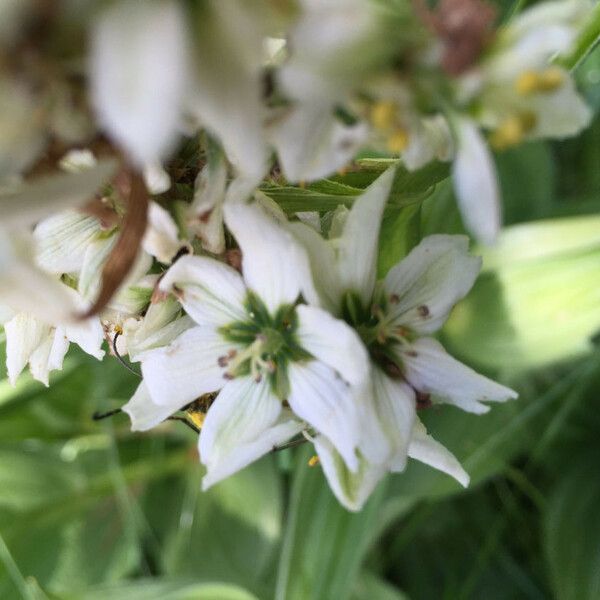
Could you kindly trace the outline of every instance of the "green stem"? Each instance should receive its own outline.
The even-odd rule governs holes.
[[[580,32],[571,49],[568,53],[557,57],[556,63],[570,70],[575,70],[582,64],[596,46],[600,40],[600,3],[597,3],[590,13],[585,25]]]
[[[4,565],[7,572],[24,600],[36,600],[27,582],[22,574],[1,534],[0,537],[0,560]]]

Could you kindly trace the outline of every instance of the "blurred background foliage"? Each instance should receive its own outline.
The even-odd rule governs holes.
[[[319,467],[307,467],[308,449],[287,450],[270,456],[203,494],[194,433],[177,423],[168,423],[147,434],[132,434],[123,415],[98,423],[90,415],[124,404],[138,380],[109,356],[100,364],[79,353],[72,352],[63,372],[55,376],[49,389],[24,377],[15,389],[0,381],[0,599],[121,600],[376,600],[498,598],[597,600],[600,594],[600,353],[595,341],[600,319],[600,118],[578,139],[552,143],[532,143],[498,155],[507,228],[498,247],[484,252],[486,269],[471,295],[457,308],[443,333],[443,341],[458,357],[519,390],[520,400],[495,407],[485,416],[468,415],[448,406],[421,413],[432,433],[458,455],[473,479],[465,492],[449,477],[412,462],[404,474],[388,477],[359,515],[344,512],[329,491]],[[379,268],[381,274],[427,233],[463,231],[444,166],[435,165],[424,173],[399,173],[383,227]],[[329,208],[337,195],[347,202],[376,175],[378,165],[307,188],[265,191],[290,211]],[[578,79],[595,111],[600,107],[600,52],[597,48],[579,70]]]

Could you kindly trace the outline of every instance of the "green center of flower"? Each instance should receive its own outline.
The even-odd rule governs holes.
[[[259,383],[265,376],[269,379],[274,393],[282,400],[288,399],[289,391],[289,383],[287,375],[287,367],[290,362],[308,360],[313,357],[302,349],[296,338],[298,322],[294,305],[282,305],[272,316],[262,301],[254,294],[250,292],[247,297],[245,304],[248,319],[236,321],[220,328],[219,331],[225,339],[235,345],[236,349],[231,350],[224,356],[219,357],[219,366],[226,368],[225,377],[230,378],[249,375]]]
[[[386,297],[382,290],[377,290],[369,308],[365,308],[357,294],[352,292],[346,293],[343,299],[342,313],[344,320],[356,330],[368,350],[372,360],[392,377],[401,377],[402,369],[398,351],[399,348],[408,346],[415,336],[413,332],[406,328],[393,325],[388,318],[388,304],[394,300]]]

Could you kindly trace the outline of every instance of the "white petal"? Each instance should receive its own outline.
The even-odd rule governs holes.
[[[392,471],[401,471],[405,469],[407,452],[416,415],[415,392],[403,381],[393,380],[378,368],[374,368],[372,373],[373,391],[373,405],[382,429],[385,433],[391,450],[391,459],[390,466]]]
[[[67,292],[68,288],[56,278],[42,271],[33,265],[33,252],[28,233],[16,231],[13,235],[0,227],[0,295],[3,304],[8,306],[14,310],[29,313],[47,323],[57,324],[71,320],[75,313],[76,308]]]
[[[146,164],[143,171],[144,180],[147,188],[150,194],[156,195],[164,193],[170,189],[171,185],[171,180],[169,175],[159,162]]]
[[[365,308],[371,303],[376,276],[376,266],[380,226],[384,208],[388,198],[395,175],[395,168],[391,167],[385,172],[362,193],[355,201],[346,220],[342,236],[338,241],[338,260],[340,279],[345,290],[358,293]]]
[[[219,139],[229,159],[239,172],[261,178],[267,169],[268,155],[263,133],[262,78],[262,32],[256,16],[244,1],[213,2],[204,8],[202,18],[197,20],[196,26],[197,32],[194,42],[196,47],[195,65],[196,86],[189,100],[190,111],[198,117],[201,123]]]
[[[155,202],[150,202],[148,217],[148,225],[142,243],[144,250],[161,262],[169,265],[183,244],[179,239],[177,226],[168,211]]]
[[[572,78],[568,73],[564,71],[565,83],[553,93],[537,94],[529,100],[528,107],[536,116],[535,125],[530,135],[534,137],[564,138],[575,135],[583,129],[588,126],[593,115],[592,111],[578,93]]]
[[[6,337],[6,361],[9,381],[14,386],[17,378],[29,361],[32,355],[39,346],[43,344],[45,340],[51,338],[51,327],[29,314],[21,312],[16,315],[10,321],[6,322],[4,326]]]
[[[244,308],[247,292],[240,274],[234,269],[216,260],[210,258],[197,256],[183,256],[166,273],[160,282],[159,289],[168,292],[173,291],[189,315],[199,324],[225,325],[234,321],[247,320],[247,315]]]
[[[109,133],[129,154],[139,167],[158,161],[171,150],[177,138],[178,123],[187,79],[187,67],[186,22],[179,3],[165,0],[159,2],[141,2],[129,1],[112,4],[94,20],[91,43],[91,81],[93,100],[99,120]]]
[[[278,154],[279,160],[284,176],[290,181],[311,181],[324,178],[341,168],[351,161],[366,140],[368,133],[368,128],[365,123],[346,125],[336,119],[329,104],[305,103],[292,109],[273,124],[269,131],[270,139]]]
[[[259,296],[273,315],[282,304],[293,304],[302,293],[308,302],[316,301],[317,296],[312,279],[308,257],[305,250],[288,230],[265,212],[263,208],[255,202],[251,205],[238,202],[226,202],[224,209],[226,224],[234,235],[242,251],[243,259],[242,263],[244,280],[247,286]]]
[[[132,424],[131,431],[145,431],[154,427],[162,422],[179,409],[174,409],[170,406],[166,405],[158,405],[153,402],[148,390],[146,382],[142,381],[129,401],[121,409],[129,415]]]
[[[302,244],[308,255],[315,286],[319,295],[320,303],[335,315],[340,313],[342,303],[343,288],[339,277],[334,246],[313,229],[304,223],[292,222],[287,227]]]
[[[31,355],[29,360],[30,370],[33,378],[41,382],[48,387],[49,384],[49,373],[54,370],[62,370],[63,361],[69,347],[69,342],[64,334],[63,328],[57,328],[41,343]]]
[[[208,411],[200,436],[199,445],[200,458],[207,468],[207,474],[203,480],[203,490],[243,468],[291,437],[301,429],[301,425],[289,419],[279,420],[282,409],[281,401],[272,393],[269,382],[266,378],[257,384],[250,376],[230,381],[221,391]]]
[[[219,390],[226,382],[223,376],[225,370],[218,365],[218,359],[232,349],[233,345],[225,342],[220,334],[210,327],[197,326],[184,332],[167,346],[147,351],[138,357],[141,361],[143,375],[153,401],[160,405],[171,407],[174,412],[204,394]]]
[[[412,458],[428,465],[436,469],[446,473],[454,478],[465,488],[469,485],[470,477],[466,472],[453,454],[431,436],[427,432],[426,428],[417,417],[414,426],[411,441],[408,450],[408,455]]]
[[[399,263],[389,271],[385,279],[385,290],[388,297],[387,317],[395,324],[404,326],[421,333],[430,333],[439,329],[446,320],[453,306],[466,295],[473,285],[481,267],[481,258],[468,255],[469,239],[465,236],[433,235],[425,238]]]
[[[188,229],[202,239],[203,248],[212,253],[219,254],[225,251],[225,241],[223,223],[223,203],[225,199],[227,180],[227,167],[223,154],[214,152],[209,155],[207,164],[202,168],[195,181],[194,199],[189,211],[188,224]]]
[[[452,167],[452,172],[457,199],[464,223],[469,231],[480,241],[486,244],[491,244],[495,241],[501,225],[501,212],[499,187],[495,168],[491,154],[483,138],[474,123],[466,119],[456,119],[457,151]]]
[[[515,398],[519,395],[512,390],[480,375],[470,368],[448,355],[440,343],[431,338],[422,338],[415,341],[410,347],[400,352],[406,378],[413,387],[421,392],[434,394],[443,401],[453,404],[466,411],[481,414],[488,411],[489,407],[481,402],[489,401],[500,402]]]
[[[64,326],[64,332],[67,339],[71,342],[75,343],[87,353],[101,361],[104,356],[104,352],[101,348],[104,341],[104,334],[99,317],[87,319],[79,323],[68,324]]]
[[[353,385],[360,385],[369,377],[369,356],[360,338],[355,330],[342,321],[333,317],[327,312],[317,307],[305,305],[299,305],[296,309],[299,321],[296,333],[300,346],[319,360],[335,370],[349,383]]]
[[[95,218],[74,210],[60,213],[41,221],[37,226],[34,232],[34,237],[36,244],[36,261],[39,266],[48,272],[57,274],[76,273],[82,269],[86,247],[98,237],[102,230],[99,221]]]
[[[56,212],[56,211],[76,207],[90,200],[110,179],[117,169],[118,163],[115,159],[100,160],[94,168],[78,173],[60,173],[49,176],[41,177],[30,182],[23,183],[8,191],[0,190],[0,211],[4,225],[30,226]]]
[[[102,271],[104,264],[111,252],[117,240],[117,234],[113,231],[109,236],[100,238],[90,243],[85,250],[78,280],[78,291],[82,298],[91,304],[97,296],[99,292],[101,284]]]
[[[321,435],[315,438],[314,443],[322,467],[330,487],[338,500],[347,510],[355,512],[361,510],[370,495],[381,479],[385,476],[386,470],[385,466],[372,464],[361,457],[358,470],[354,473],[349,470],[340,455],[329,440],[325,436]]]
[[[290,387],[289,403],[294,413],[314,427],[317,431],[328,437],[343,457],[349,468],[354,472],[358,467],[358,461],[355,450],[359,443],[361,434],[355,397],[351,388],[329,367],[318,361],[312,361],[304,364],[292,363],[287,367]]]

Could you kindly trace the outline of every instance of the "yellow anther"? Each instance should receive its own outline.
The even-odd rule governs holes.
[[[564,73],[559,67],[550,67],[540,74],[539,90],[543,92],[551,92],[561,87],[566,79]]]
[[[123,328],[119,325],[115,325],[114,328],[114,333],[120,335],[124,334],[123,333]]]
[[[319,464],[320,460],[318,456],[317,455],[313,455],[308,461],[308,465],[309,467],[313,467]]]
[[[540,76],[537,72],[533,71],[525,71],[519,75],[515,83],[516,91],[521,95],[528,95],[537,92],[540,80]]]
[[[524,134],[524,129],[523,124],[518,116],[511,116],[504,120],[492,134],[490,137],[490,144],[496,149],[501,150],[516,145],[522,141]]]
[[[370,118],[371,122],[375,128],[384,131],[391,128],[394,124],[396,115],[396,106],[394,102],[390,101],[381,101],[374,104],[371,109]]]
[[[562,70],[557,67],[551,67],[541,72],[529,71],[523,72],[516,80],[515,85],[517,92],[521,95],[528,95],[536,93],[545,93],[554,91],[562,86],[565,78]]]
[[[306,181],[304,180],[300,180],[298,183],[298,187],[302,188],[300,189],[305,189],[306,187]]]
[[[198,411],[188,411],[186,414],[188,419],[199,429],[201,430],[204,424],[205,418],[206,418],[206,414],[202,412]]]
[[[401,128],[397,128],[387,139],[387,147],[390,152],[396,154],[400,153],[406,149],[408,145],[409,141],[409,137],[407,131]]]

